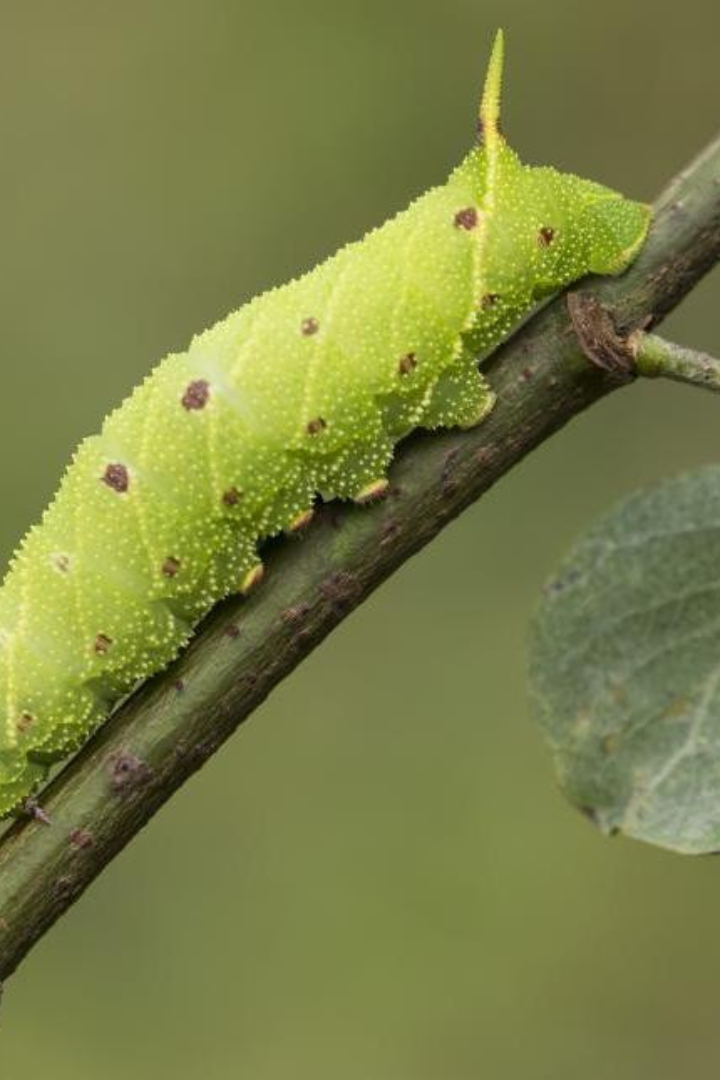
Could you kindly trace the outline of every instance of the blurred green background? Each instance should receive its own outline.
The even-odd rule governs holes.
[[[241,732],[171,803],[39,945],[7,987],[0,1028],[0,1075],[109,1080],[127,1077],[281,1080],[405,1080],[665,1078],[713,1075],[720,1064],[720,862],[686,859],[600,836],[560,798],[526,702],[524,642],[528,617],[544,579],[577,532],[614,500],[639,484],[719,456],[718,400],[676,387],[648,384],[628,389],[596,407],[529,459],[380,590],[274,693]],[[502,24],[509,38],[504,128],[527,161],[555,163],[647,199],[715,133],[720,7],[710,2],[658,7],[654,2],[406,0],[161,3],[33,2],[0,5],[0,426],[1,562],[45,504],[73,447],[162,355],[257,291],[304,269],[444,177],[472,138],[475,105],[493,31]],[[720,352],[718,274],[704,282],[666,326],[680,341]]]

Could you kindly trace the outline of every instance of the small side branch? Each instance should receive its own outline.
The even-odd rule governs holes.
[[[653,378],[662,377],[696,386],[720,394],[720,361],[705,353],[680,346],[657,335],[636,331],[628,338],[628,345],[638,375]]]

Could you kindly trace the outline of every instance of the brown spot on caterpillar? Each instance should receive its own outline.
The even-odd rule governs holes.
[[[93,648],[95,653],[98,655],[105,655],[112,644],[112,639],[103,633],[98,633],[94,642]]]
[[[319,322],[313,317],[307,317],[301,321],[301,333],[305,336],[311,336],[316,334],[319,329]]]
[[[108,464],[102,477],[102,481],[115,491],[119,493],[126,493],[129,487],[129,474],[126,466],[120,463],[112,463]]]
[[[478,211],[473,207],[467,207],[457,211],[454,217],[454,224],[456,228],[463,229],[467,231],[473,230],[478,225]]]
[[[553,242],[555,235],[555,230],[549,226],[544,226],[539,230],[538,237],[538,241],[541,247],[548,247]]]
[[[480,303],[481,308],[485,310],[493,308],[500,298],[498,293],[487,293],[482,296]]]
[[[210,387],[208,381],[204,379],[198,379],[189,383],[181,399],[181,403],[184,408],[189,411],[194,410],[200,410],[204,408],[210,396]]]
[[[16,730],[21,734],[26,732],[35,724],[35,718],[30,714],[26,712],[23,712],[18,720],[16,724]]]
[[[401,358],[398,364],[398,370],[400,375],[403,376],[407,375],[414,370],[418,363],[415,352],[409,352]]]
[[[80,828],[75,828],[68,835],[68,839],[71,846],[79,850],[86,849],[93,846],[94,842],[94,838],[88,830]]]
[[[163,576],[170,578],[175,578],[181,567],[181,561],[173,556],[169,556],[163,563],[161,569]]]
[[[313,436],[318,434],[327,428],[327,422],[321,417],[318,417],[308,422],[306,429],[308,435]]]
[[[241,493],[238,488],[233,486],[224,492],[222,496],[222,501],[225,506],[231,507],[237,505],[241,498]]]

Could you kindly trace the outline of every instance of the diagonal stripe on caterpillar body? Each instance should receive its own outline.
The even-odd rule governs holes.
[[[315,497],[366,500],[382,492],[394,445],[413,428],[478,424],[493,405],[493,395],[477,369],[477,357],[487,353],[543,298],[590,271],[616,274],[627,266],[645,239],[650,210],[599,185],[552,169],[524,167],[497,129],[503,40],[498,34],[480,111],[481,141],[442,184],[360,242],[349,245],[305,277],[260,296],[193,340],[186,354],[168,356],[94,436],[81,443],[53,503],[17,551],[0,592],[0,816],[13,810],[42,780],[48,764],[80,745],[123,694],[173,659],[204,612],[222,596],[250,585],[259,575],[258,541],[306,522]]]

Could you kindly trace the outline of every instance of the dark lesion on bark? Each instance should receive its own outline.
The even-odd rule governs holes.
[[[626,337],[619,334],[610,311],[593,294],[581,292],[572,292],[567,295],[566,302],[575,336],[583,354],[591,364],[612,376],[620,382],[632,381],[636,375],[634,355]]]

